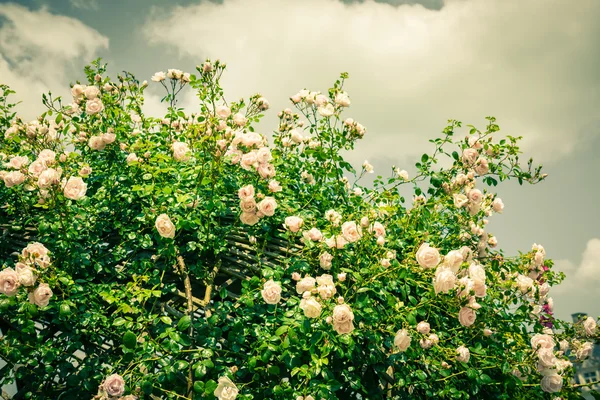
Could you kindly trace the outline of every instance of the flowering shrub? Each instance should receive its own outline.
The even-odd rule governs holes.
[[[546,178],[539,167],[519,164],[518,137],[502,136],[493,117],[483,131],[451,119],[440,138],[432,140],[434,151],[421,157],[414,176],[394,167],[389,177],[377,176],[372,186],[360,182],[374,167],[366,161],[358,172],[341,155],[367,134],[363,124],[341,115],[352,102],[343,88],[346,73],[325,93],[302,90],[289,98],[295,109],[282,110],[272,144],[253,128],[270,105],[260,94],[246,100],[226,101],[219,83],[225,64],[206,61],[194,75],[177,70],[155,73],[152,84],[164,86],[167,112],[161,120],[141,112],[146,85],[127,73],[112,82],[99,60],[86,68],[86,82],[72,85],[72,102],[46,95],[42,98],[49,111],[29,123],[17,118],[6,98],[12,93],[3,85],[0,110],[1,154],[0,221],[6,241],[2,244],[0,282],[0,357],[6,361],[0,383],[18,381],[18,398],[129,399],[137,398],[312,399],[496,398],[501,399],[578,398],[578,388],[571,384],[573,362],[587,358],[598,335],[594,318],[574,325],[553,318],[549,288],[562,280],[540,244],[514,258],[495,249],[499,241],[485,229],[488,217],[501,213],[505,205],[492,189],[508,178],[534,184]],[[176,105],[180,90],[195,90],[200,110],[191,114]],[[406,200],[399,190],[404,185],[415,197]]]

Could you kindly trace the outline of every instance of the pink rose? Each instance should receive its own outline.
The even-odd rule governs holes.
[[[225,376],[221,376],[218,380],[218,385],[214,392],[214,396],[219,400],[234,400],[237,396],[239,392],[238,388],[236,386],[229,378]]]
[[[316,282],[315,278],[313,278],[308,276],[304,278],[297,282],[296,286],[296,290],[298,294],[302,294],[307,291],[310,292],[315,288]]]
[[[277,174],[276,173],[274,166],[271,164],[260,164],[257,171],[258,171],[259,175],[264,179],[268,179],[273,177]]]
[[[183,161],[187,161],[190,157],[190,150],[187,144],[183,142],[174,142],[172,145],[173,154],[173,158],[177,161],[181,162]]]
[[[91,149],[99,151],[104,149],[106,146],[106,142],[104,141],[102,136],[93,136],[88,140],[88,144]]]
[[[120,396],[124,393],[125,389],[125,384],[124,380],[121,376],[117,374],[109,375],[102,384],[102,387],[105,391],[107,395],[116,397]]]
[[[348,221],[343,223],[341,228],[342,230],[342,234],[347,241],[351,243],[359,240],[362,236],[362,232],[360,227],[356,225],[355,221]]]
[[[298,232],[302,226],[304,222],[302,218],[295,216],[290,216],[285,218],[285,222],[284,227],[290,231],[294,233]]]
[[[241,199],[249,198],[254,196],[255,192],[253,185],[246,185],[238,190],[238,197]]]
[[[220,105],[216,107],[216,113],[218,117],[222,119],[226,119],[231,115],[231,111],[230,108],[224,105]]]
[[[175,235],[176,230],[175,226],[170,219],[168,215],[163,213],[158,216],[155,222],[155,226],[161,237],[173,239]]]
[[[330,269],[332,265],[332,261],[333,257],[330,253],[326,252],[320,255],[319,260],[321,268],[328,270]]]
[[[449,268],[452,272],[457,273],[464,260],[462,253],[458,250],[452,250],[445,255],[443,261],[443,265]]]
[[[419,248],[416,253],[416,259],[419,264],[424,268],[429,269],[436,267],[440,262],[440,255],[437,249],[430,247],[428,243],[423,243]]]
[[[314,227],[309,230],[310,231],[304,231],[303,236],[307,239],[316,242],[320,241],[324,238],[320,230]]]
[[[468,192],[468,197],[472,204],[479,204],[481,203],[483,199],[483,195],[481,191],[478,189],[473,189]]]
[[[266,216],[273,216],[276,208],[277,208],[277,204],[276,200],[272,197],[267,196],[263,200],[259,202],[257,206],[258,210],[259,211]]]
[[[59,184],[60,176],[59,172],[52,168],[50,168],[45,170],[39,175],[38,180],[38,187],[41,189],[46,189],[50,188],[53,184]]]
[[[280,186],[278,181],[274,180],[270,180],[272,181],[269,181],[268,186],[269,191],[273,193],[282,191],[282,187]]]
[[[102,101],[98,98],[95,99],[87,100],[86,105],[86,113],[89,115],[93,115],[101,112],[104,108]]]
[[[278,304],[281,299],[281,293],[282,289],[280,285],[272,280],[270,280],[265,283],[261,294],[264,300],[268,304]]]
[[[95,86],[88,86],[84,89],[83,93],[88,100],[96,99],[99,96],[100,92],[99,88]]]
[[[416,328],[419,333],[424,334],[428,334],[430,331],[430,324],[424,321],[422,321],[418,323]]]
[[[52,297],[53,293],[49,286],[45,283],[41,283],[33,292],[29,292],[28,296],[30,303],[34,304],[40,307],[46,307],[49,303],[51,297]]]
[[[478,151],[472,148],[468,148],[463,151],[462,158],[463,162],[468,165],[471,165],[475,163],[477,159],[478,155]]]
[[[11,268],[6,268],[0,272],[0,293],[4,294],[10,297],[14,296],[18,291],[20,284],[20,280],[18,275],[16,271]]]
[[[502,213],[504,206],[503,202],[500,198],[496,197],[492,203],[492,207],[494,211],[498,213]]]
[[[25,175],[19,171],[13,171],[6,173],[3,178],[6,187],[12,187],[18,185],[19,185],[25,181]]]
[[[403,352],[407,350],[411,343],[411,338],[408,333],[407,329],[398,330],[394,338],[394,346],[396,346],[399,350]]]
[[[84,197],[87,190],[87,186],[85,182],[79,177],[70,177],[66,182],[63,191],[65,197],[74,200],[78,200]]]
[[[489,171],[489,167],[488,162],[485,158],[481,157],[479,157],[476,162],[476,164],[474,168],[474,171],[480,176],[485,174]]]
[[[457,348],[456,352],[458,353],[456,360],[460,362],[466,363],[468,362],[470,358],[470,354],[469,349],[462,345],[461,346]]]
[[[472,309],[468,307],[462,307],[460,311],[459,310],[459,315],[458,317],[460,324],[466,327],[471,326],[475,322],[476,316],[476,312]]]
[[[27,286],[25,287],[33,286],[35,283],[37,278],[33,271],[33,270],[30,266],[20,262],[15,264],[15,271],[18,276],[20,285]]]
[[[596,321],[591,317],[588,317],[583,323],[584,330],[586,335],[589,336],[593,336],[595,333],[597,325]]]
[[[460,193],[453,195],[454,203],[455,207],[460,208],[468,204],[468,198],[464,194]]]
[[[336,305],[333,311],[332,317],[334,330],[339,334],[344,334],[352,332],[354,328],[353,324],[354,316],[353,312],[347,304]]]
[[[37,177],[47,168],[46,162],[43,160],[39,159],[30,164],[28,170],[30,175]]]
[[[540,383],[541,388],[544,392],[553,393],[559,392],[562,388],[563,384],[563,377],[555,373],[553,373],[543,377]]]
[[[453,271],[449,268],[445,267],[437,268],[433,282],[434,289],[436,294],[441,293],[447,293],[455,287],[457,278]]]
[[[259,220],[259,216],[255,213],[248,213],[242,212],[240,215],[240,221],[244,224],[251,226],[256,224]]]
[[[11,158],[9,162],[6,166],[15,169],[20,169],[28,164],[29,160],[28,157],[24,156],[16,156]]]
[[[236,113],[233,117],[233,120],[236,125],[241,127],[246,125],[247,121],[247,119],[245,116],[240,113]]]
[[[316,318],[320,316],[322,309],[321,305],[315,297],[310,296],[310,297],[302,299],[300,303],[300,307],[303,311],[305,316],[308,318]]]
[[[376,222],[371,226],[370,230],[376,237],[385,236],[386,232],[385,228],[380,222]]]

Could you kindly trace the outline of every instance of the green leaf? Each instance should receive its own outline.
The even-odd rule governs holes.
[[[123,342],[124,346],[130,349],[134,349],[136,345],[137,341],[136,335],[132,332],[131,331],[127,331],[123,336]]]
[[[171,325],[172,323],[172,319],[170,317],[166,316],[161,316],[160,319],[164,324]]]
[[[178,323],[177,326],[180,331],[186,331],[191,325],[191,317],[188,315],[186,315],[181,318]]]
[[[120,317],[117,317],[113,322],[113,326],[120,326],[126,323],[127,322],[124,318]]]
[[[427,155],[426,153],[422,155],[421,160],[422,163],[426,163],[427,162],[429,158],[428,153]]]

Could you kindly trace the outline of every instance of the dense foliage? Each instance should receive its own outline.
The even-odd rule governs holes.
[[[389,177],[376,176],[373,184],[360,184],[373,168],[367,161],[358,172],[341,156],[367,134],[363,125],[341,114],[351,103],[343,88],[346,73],[325,93],[303,90],[289,99],[295,108],[282,111],[271,142],[253,128],[270,105],[260,94],[245,100],[227,102],[219,83],[225,64],[207,61],[192,75],[175,69],[153,75],[152,84],[165,86],[166,115],[161,119],[143,115],[146,85],[127,73],[112,82],[99,60],[86,69],[86,81],[72,86],[73,103],[47,95],[42,98],[49,111],[29,123],[15,116],[6,85],[0,98],[0,149],[1,155],[0,224],[3,228],[0,281],[0,357],[6,361],[0,383],[19,382],[17,398],[60,399],[101,398],[337,399],[474,398],[522,399],[579,398],[578,389],[569,383],[573,375],[572,362],[589,356],[597,330],[593,318],[572,326],[554,318],[548,291],[564,277],[554,272],[540,244],[513,258],[496,249],[498,240],[485,230],[488,218],[505,208],[493,190],[508,178],[534,184],[546,178],[539,167],[520,163],[519,137],[503,136],[492,116],[483,131],[451,119],[439,138],[432,140],[433,152],[422,156],[413,175],[394,167]],[[190,114],[176,104],[180,90],[195,90],[199,101],[199,112]]]

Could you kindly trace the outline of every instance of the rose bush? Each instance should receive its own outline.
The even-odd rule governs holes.
[[[415,176],[393,167],[389,177],[377,176],[372,185],[360,182],[374,167],[366,161],[358,172],[341,155],[367,134],[362,124],[341,114],[352,102],[343,88],[346,73],[324,94],[303,89],[289,98],[294,108],[279,112],[279,123],[271,142],[253,128],[270,105],[260,94],[240,101],[227,101],[219,82],[226,65],[207,61],[193,74],[173,69],[155,74],[150,80],[165,89],[166,115],[157,119],[142,112],[146,83],[126,73],[111,81],[99,60],[86,68],[86,80],[72,85],[72,100],[42,96],[48,111],[32,122],[21,121],[6,98],[13,93],[4,85],[0,99],[0,178],[0,222],[5,240],[1,243],[0,300],[0,357],[7,363],[0,376],[0,384],[17,380],[17,398],[117,398],[320,399],[488,398],[509,399],[579,398],[579,388],[571,383],[573,363],[589,356],[599,332],[593,317],[572,325],[554,318],[548,289],[562,280],[540,244],[514,258],[494,249],[499,239],[486,231],[487,219],[505,207],[494,190],[503,180],[536,183],[546,178],[540,168],[519,163],[518,137],[504,136],[491,116],[484,131],[452,120],[417,163]],[[176,104],[181,90],[195,90],[200,111],[190,114]]]

